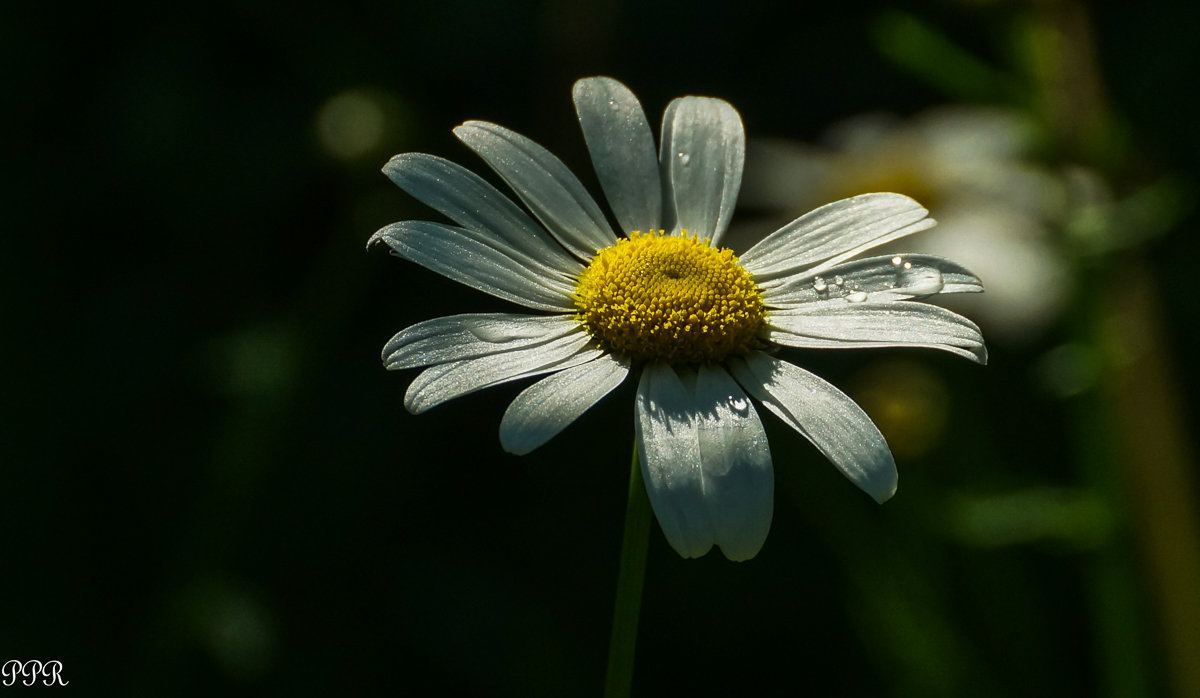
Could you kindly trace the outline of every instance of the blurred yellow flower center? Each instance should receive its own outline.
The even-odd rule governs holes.
[[[751,348],[764,317],[764,307],[758,288],[730,250],[711,247],[705,239],[664,235],[663,231],[644,233],[635,230],[630,237],[600,251],[579,278],[575,299],[582,325],[609,351],[636,359],[659,359],[682,364],[697,364],[718,361]]]

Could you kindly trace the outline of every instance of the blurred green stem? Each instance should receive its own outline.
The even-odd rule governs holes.
[[[1196,462],[1188,432],[1183,401],[1177,390],[1178,382],[1167,350],[1168,344],[1153,275],[1137,255],[1127,254],[1121,263],[1122,284],[1102,295],[1107,313],[1100,320],[1101,344],[1107,357],[1105,379],[1100,386],[1109,410],[1109,421],[1122,466],[1121,478],[1131,506],[1131,525],[1141,556],[1141,567],[1157,617],[1166,674],[1172,696],[1200,696],[1200,586],[1200,514],[1194,501]]]
[[[1101,350],[1103,370],[1096,395],[1081,405],[1078,437],[1087,475],[1123,516],[1128,540],[1117,540],[1097,556],[1093,577],[1093,611],[1099,637],[1099,684],[1111,696],[1157,695],[1159,675],[1172,696],[1200,696],[1200,566],[1200,515],[1194,497],[1195,457],[1176,377],[1170,361],[1168,339],[1155,288],[1157,279],[1134,250],[1120,256],[1095,260],[1077,298],[1088,326],[1084,336]],[[1113,181],[1129,164],[1105,96],[1087,6],[1082,0],[1037,3],[1026,29],[1030,68],[1041,89],[1042,108],[1067,154],[1108,172]],[[1151,629],[1158,632],[1161,658],[1149,663],[1139,636]],[[1156,622],[1146,623],[1138,587],[1145,588]],[[1138,551],[1136,567],[1129,565],[1129,546]]]
[[[637,634],[645,572],[645,567],[651,519],[651,509],[642,476],[636,444],[633,451],[625,522],[618,576],[616,600],[614,610],[604,694],[606,698],[628,697],[631,693]]]

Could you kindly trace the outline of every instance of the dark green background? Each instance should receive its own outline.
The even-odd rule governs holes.
[[[569,98],[574,79],[601,73],[622,79],[641,97],[652,123],[675,95],[717,94],[737,106],[751,135],[811,139],[837,119],[879,108],[904,115],[955,99],[888,58],[877,36],[898,8],[880,3],[648,2],[565,3],[452,1],[411,3],[8,4],[0,13],[4,243],[0,263],[4,381],[0,411],[0,659],[59,659],[76,693],[100,695],[598,695],[603,673],[632,433],[632,388],[627,384],[547,446],[524,458],[503,453],[495,433],[504,407],[522,383],[482,392],[414,417],[400,403],[411,373],[384,373],[377,354],[394,331],[427,317],[508,307],[364,245],[373,231],[394,220],[431,216],[378,172],[393,152],[425,150],[482,170],[449,129],[472,117],[502,123],[552,148],[597,192]],[[1029,345],[993,345],[989,368],[926,352],[898,352],[949,384],[950,421],[941,444],[919,461],[900,461],[900,494],[883,508],[855,490],[794,433],[770,421],[778,490],[775,521],[764,551],[752,562],[682,561],[653,530],[635,685],[637,695],[994,696],[1115,696],[1113,657],[1133,663],[1131,682],[1146,696],[1170,692],[1153,596],[1122,508],[1094,546],[1048,539],[994,547],[966,545],[947,533],[950,493],[1087,487],[1079,444],[1106,431],[1090,407],[1037,390],[1034,366],[1045,350],[1081,334],[1082,310]],[[1117,157],[1094,156],[1119,193],[1171,173],[1190,189],[1200,157],[1200,107],[1191,81],[1200,68],[1191,5],[1105,2],[1090,7],[1099,68],[1122,139]],[[1198,255],[1194,217],[1128,255],[1146,260],[1159,292],[1172,385],[1189,400],[1179,417],[1193,425],[1200,344],[1192,285]],[[1055,3],[958,5],[931,1],[902,8],[999,70],[1012,65],[1022,21]],[[339,161],[320,149],[315,119],[323,103],[346,89],[365,89],[390,105],[387,138],[363,158]],[[850,386],[882,353],[796,354],[794,358],[839,385]],[[1089,267],[1084,294],[1125,284],[1121,254]],[[1042,154],[1051,164],[1088,156],[1089,148],[1049,143]],[[1031,87],[1016,78],[1014,92],[976,95],[977,100],[1012,105]]]

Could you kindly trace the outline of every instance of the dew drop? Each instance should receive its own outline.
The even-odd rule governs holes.
[[[911,262],[905,262],[903,266],[905,270],[912,269],[912,265],[913,266]]]
[[[618,102],[614,99],[609,99],[608,104],[611,110],[616,111],[620,111],[620,106]]]
[[[684,152],[679,152],[677,155],[680,162],[685,167],[689,165],[690,161],[690,155]]]
[[[907,293],[919,296],[939,293],[944,288],[944,278],[938,269],[929,267],[921,267],[914,269],[907,269],[901,273],[897,285]]]
[[[817,293],[821,293],[826,292],[828,288],[827,284],[823,278],[818,276],[813,281],[813,288]]]
[[[848,302],[859,303],[866,301],[868,298],[868,293],[858,290],[847,294],[845,298]]]
[[[469,320],[463,322],[463,328],[482,341],[493,343],[505,343],[540,336],[541,332],[536,328],[527,328],[507,326],[484,320]]]
[[[728,401],[731,408],[734,412],[740,415],[746,415],[749,411],[749,402],[746,398],[739,396],[729,396]]]
[[[839,275],[834,277],[833,282],[832,282],[834,286],[842,286],[844,283],[843,277]]]
[[[891,260],[891,263],[895,266],[900,266],[902,263],[902,257],[898,256],[894,256]]]

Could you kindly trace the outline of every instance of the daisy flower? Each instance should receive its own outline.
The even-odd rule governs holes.
[[[918,301],[934,294],[981,291],[979,279],[943,257],[909,254],[854,259],[860,252],[935,225],[921,205],[899,194],[866,194],[826,205],[796,219],[737,256],[722,245],[742,179],[745,138],[739,114],[723,100],[692,96],[675,99],[665,111],[658,149],[638,98],[619,81],[597,76],[574,84],[575,109],[600,183],[622,235],[616,234],[604,212],[567,167],[541,145],[496,124],[470,120],[453,132],[508,184],[525,209],[467,169],[431,154],[407,153],[393,157],[383,170],[399,187],[455,223],[402,220],[373,235],[400,256],[468,286],[529,308],[534,314],[464,314],[423,321],[396,334],[382,351],[389,370],[426,367],[409,385],[404,405],[415,414],[479,389],[540,375],[510,403],[499,426],[503,448],[524,455],[548,441],[626,379],[637,380],[634,427],[642,472],[653,510],[669,544],[683,557],[699,557],[717,545],[730,560],[750,559],[764,544],[773,514],[773,469],[767,440],[755,401],[813,443],[850,480],[881,503],[893,495],[898,476],[886,441],[863,410],[830,383],[776,356],[778,347],[833,348],[912,346],[942,349],[984,364],[987,354],[977,325],[943,308]]]

